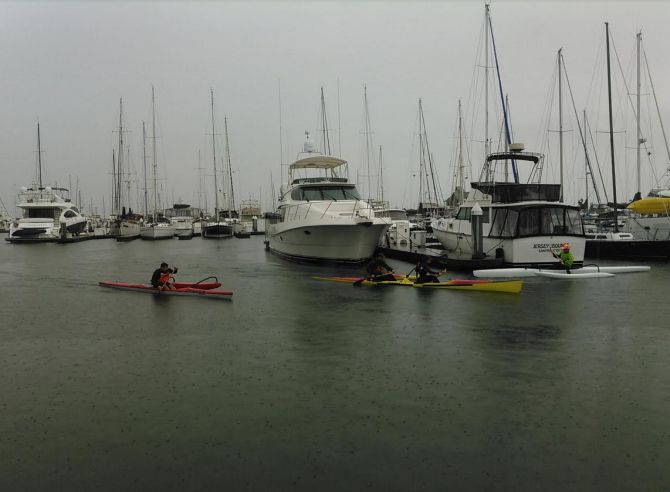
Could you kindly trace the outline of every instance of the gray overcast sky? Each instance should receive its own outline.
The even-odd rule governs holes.
[[[217,124],[222,130],[224,114],[228,116],[238,200],[263,195],[264,208],[269,208],[270,171],[279,186],[278,79],[282,88],[285,164],[293,160],[303,141],[303,131],[317,129],[320,86],[326,90],[330,126],[337,135],[337,87],[340,80],[342,156],[351,162],[351,177],[355,180],[363,155],[363,84],[367,84],[375,143],[384,147],[386,195],[395,206],[415,206],[416,137],[417,99],[423,98],[428,134],[443,188],[451,189],[457,101],[469,97],[483,20],[483,1],[442,2],[72,2],[0,2],[0,195],[11,211],[17,186],[29,185],[34,174],[37,120],[41,121],[46,179],[67,186],[68,176],[78,176],[85,203],[101,207],[103,193],[109,205],[111,153],[116,143],[119,97],[123,97],[134,168],[141,170],[141,121],[151,121],[151,84],[156,86],[160,172],[168,201],[174,197],[196,204],[198,148],[210,175],[211,153],[208,142],[210,86],[215,90]],[[536,148],[546,134],[545,108],[554,72],[556,50],[562,46],[578,109],[586,107],[594,113],[594,128],[605,129],[602,86],[591,89],[597,59],[602,62],[604,21],[609,20],[624,70],[631,69],[635,33],[641,27],[663,117],[670,117],[667,21],[670,17],[670,4],[662,2],[526,2],[494,1],[491,8],[505,91],[510,95],[515,140],[526,142],[527,149],[548,152],[547,179],[557,179],[556,134],[550,134],[550,148]],[[569,134],[566,195],[571,202],[583,194],[583,160],[575,148],[575,130]],[[632,155],[620,135],[622,173],[620,196],[632,195]],[[665,163],[660,139],[653,139],[658,175]],[[473,143],[474,177],[481,167],[481,144]],[[617,126],[631,131],[635,126],[623,116]],[[608,163],[604,135],[599,160]],[[643,194],[652,182],[646,166]],[[482,139],[479,123],[469,139]],[[572,117],[566,115],[566,128],[575,128]],[[620,96],[615,104],[619,110],[627,104]],[[466,108],[467,129],[473,118]]]

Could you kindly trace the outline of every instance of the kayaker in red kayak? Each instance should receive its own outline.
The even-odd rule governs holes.
[[[162,262],[159,268],[154,271],[151,280],[151,284],[154,288],[158,288],[160,290],[176,290],[173,284],[170,280],[170,276],[177,273],[178,268],[170,269],[168,263]]]

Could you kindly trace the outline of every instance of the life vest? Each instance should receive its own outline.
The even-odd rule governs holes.
[[[169,281],[170,275],[169,271],[165,273],[161,273],[159,278],[159,282],[160,284],[164,284]]]

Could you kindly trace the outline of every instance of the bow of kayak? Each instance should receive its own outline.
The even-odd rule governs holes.
[[[520,292],[522,288],[522,280],[497,281],[493,280],[475,280],[471,281],[467,280],[453,280],[447,282],[435,283],[413,284],[414,288],[433,289],[445,289],[460,290],[477,291],[492,292],[511,293],[516,294]]]
[[[582,279],[603,278],[607,278],[615,276],[613,273],[599,272],[592,272],[580,273],[576,270],[569,274],[564,272],[560,272],[538,271],[535,276],[557,279],[579,280]]]
[[[129,291],[149,293],[164,296],[164,295],[177,296],[197,296],[215,299],[230,299],[234,293],[230,291],[216,290],[221,284],[217,282],[218,286],[205,289],[192,287],[193,284],[183,284],[188,286],[171,290],[160,290],[150,285],[133,283],[117,282],[108,282],[100,281],[99,286]]]
[[[563,270],[556,269],[554,270],[549,269],[527,268],[505,268],[499,269],[473,270],[474,277],[499,278],[505,278],[512,277],[516,278],[540,276],[559,278],[549,275],[540,275],[540,273],[552,273],[565,274]],[[572,269],[572,275],[576,274],[580,274],[582,278],[597,278],[595,277],[587,277],[586,274],[599,273],[615,274],[647,272],[651,270],[651,266],[644,266],[631,265],[627,266],[585,266],[581,268]]]
[[[396,280],[380,281],[375,281],[364,279],[364,277],[327,277],[315,276],[314,279],[318,280],[353,284],[358,283],[359,285],[370,286],[391,286],[395,285],[404,286],[412,286],[413,284],[410,278],[399,275],[395,275]]]

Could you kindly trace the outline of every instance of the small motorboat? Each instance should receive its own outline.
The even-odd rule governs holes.
[[[174,296],[197,296],[215,299],[229,299],[234,295],[232,291],[217,290],[222,284],[218,282],[198,283],[174,282],[175,290],[160,290],[150,285],[134,283],[118,282],[100,281],[100,286],[123,290],[148,293],[163,296],[167,295]]]

